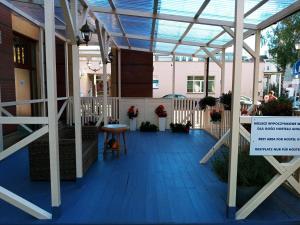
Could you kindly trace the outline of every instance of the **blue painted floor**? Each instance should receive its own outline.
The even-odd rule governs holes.
[[[226,218],[226,205],[227,185],[219,181],[213,172],[210,165],[200,165],[199,160],[215,142],[216,140],[204,131],[192,131],[189,135],[166,132],[151,133],[131,132],[127,133],[127,141],[128,153],[126,157],[123,153],[119,159],[110,154],[104,162],[102,158],[102,147],[103,137],[99,135],[99,160],[89,171],[81,182],[63,182],[61,186],[62,196],[61,216],[50,221],[39,221],[0,200],[0,224],[43,224],[47,223],[82,224],[220,224],[300,224],[300,207],[299,200],[283,188],[279,189],[270,197],[252,214],[245,221],[234,221]],[[23,150],[0,163],[0,185],[14,192],[47,210],[51,210],[50,203],[50,186],[48,182],[31,182],[29,178],[28,163],[28,152]]]

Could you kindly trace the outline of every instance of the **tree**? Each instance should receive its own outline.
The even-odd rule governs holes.
[[[267,33],[267,40],[270,54],[273,58],[284,75],[287,65],[293,65],[297,61],[298,57],[298,53],[295,47],[295,43],[300,42],[300,12],[292,15],[279,22],[271,31]]]

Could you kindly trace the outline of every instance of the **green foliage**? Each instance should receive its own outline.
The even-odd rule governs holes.
[[[171,122],[170,127],[172,131],[172,132],[176,132],[181,133],[181,132],[185,133],[189,133],[190,128],[192,125],[190,121],[189,120],[186,124],[174,123],[176,124],[172,123]]]
[[[298,53],[295,47],[295,43],[300,42],[300,14],[299,12],[295,14],[286,18],[277,24],[272,30],[272,31],[267,33],[267,39],[269,50],[269,52],[275,61],[282,71],[285,71],[287,65],[292,64],[296,62],[298,58]]]
[[[260,110],[261,110],[263,116],[292,116],[292,102],[288,99],[284,97],[281,97],[277,99],[279,100],[272,101],[265,103],[264,103],[260,106]]]
[[[156,125],[152,124],[148,121],[144,122],[143,121],[140,127],[140,131],[145,132],[154,132],[158,131],[158,127]]]
[[[240,186],[258,186],[260,187],[264,185],[274,176],[276,172],[273,168],[263,157],[259,156],[249,156],[249,152],[245,151],[239,152],[238,159],[238,167],[237,184]],[[222,154],[215,158],[212,163],[215,172],[222,181],[227,182],[228,180],[229,153],[228,151],[223,151]]]
[[[224,109],[227,110],[231,110],[231,104],[232,94],[230,91],[227,93],[223,93],[220,97],[220,102],[224,105]]]
[[[210,112],[211,122],[220,122],[221,120],[221,112],[220,111],[212,110],[214,111]]]
[[[202,98],[199,103],[200,108],[201,110],[205,110],[207,107],[208,106],[215,106],[216,104],[216,98],[215,98],[211,96],[207,96],[203,98]]]

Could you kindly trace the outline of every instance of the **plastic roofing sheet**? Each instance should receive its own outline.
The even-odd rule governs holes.
[[[183,40],[185,41],[189,41],[205,43],[209,42],[209,41],[221,32],[224,30],[222,28],[217,26],[213,26],[198,24],[194,24],[188,34],[187,34]]]
[[[121,33],[121,31],[118,22],[116,18],[113,14],[99,13],[95,13],[95,14],[100,21],[104,24],[108,31],[109,32]]]
[[[120,19],[125,31],[127,34],[138,35],[149,36],[150,38],[151,33],[152,23],[152,19],[148,18],[142,18],[130,16],[124,16],[120,15]]]
[[[174,49],[175,45],[175,44],[170,43],[156,42],[154,44],[154,49],[157,51],[165,51],[170,52]]]
[[[197,12],[203,3],[205,1],[203,0],[160,0],[158,6],[158,13],[167,14],[177,15],[182,16],[194,17]]]
[[[146,40],[133,39],[129,39],[130,44],[132,47],[139,48],[149,49],[151,44],[151,42]]]
[[[185,31],[189,24],[190,23],[177,22],[175,21],[159,20],[160,19],[156,20],[156,28],[155,37],[159,38],[163,38],[177,40],[180,38]]]
[[[128,45],[126,39],[123,37],[114,37],[114,39],[117,45],[120,46],[127,46]]]
[[[198,50],[199,50],[200,47],[196,46],[182,45],[180,45],[176,48],[175,53],[180,53],[193,54]]]

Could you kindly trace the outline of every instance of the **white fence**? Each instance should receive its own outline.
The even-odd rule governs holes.
[[[168,114],[167,119],[168,127],[171,122],[176,123],[186,123],[189,121],[191,121],[193,128],[203,128],[204,124],[203,115],[203,111],[199,109],[199,99],[184,99],[180,100],[176,99],[140,98],[126,98],[108,97],[107,113],[107,117],[112,119],[120,121],[120,123],[129,124],[129,119],[127,115],[127,112],[130,106],[135,106],[139,110],[139,114],[137,118],[138,127],[144,121],[148,121],[154,124],[158,125],[158,118],[154,111],[159,105],[163,105]],[[94,123],[100,119],[98,118],[103,118],[103,97],[81,97],[82,113],[82,123],[85,124],[92,122]]]

